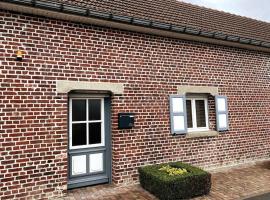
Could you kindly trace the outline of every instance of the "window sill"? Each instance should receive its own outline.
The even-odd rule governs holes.
[[[208,131],[192,132],[187,133],[186,138],[190,138],[205,137],[212,137],[217,136],[220,134],[216,131],[212,131],[210,130]]]

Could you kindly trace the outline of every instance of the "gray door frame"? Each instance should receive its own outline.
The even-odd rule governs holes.
[[[70,140],[69,127],[68,130],[68,186],[67,184],[68,189],[104,183],[112,183],[112,163],[111,140],[111,98],[109,95],[77,94],[70,94],[68,99],[69,103],[71,99],[82,98],[104,98],[104,130],[105,144],[104,146],[87,148],[75,149],[70,149]],[[93,152],[98,153],[103,151],[103,172],[93,173],[87,172],[86,174],[73,176],[71,174],[71,155],[86,155],[86,164],[87,170],[89,167],[89,156]],[[68,116],[69,120],[71,114],[69,111]],[[68,124],[71,122],[68,120]],[[68,104],[70,107],[70,103]],[[70,125],[67,126],[70,127]]]

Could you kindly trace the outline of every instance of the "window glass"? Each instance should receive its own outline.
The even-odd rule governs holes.
[[[187,118],[187,122],[188,128],[192,128],[193,127],[192,114],[191,100],[187,100],[186,102],[186,106]]]
[[[72,146],[85,145],[86,145],[87,142],[86,137],[86,125],[85,123],[81,123],[79,124],[72,124]]]
[[[97,144],[101,143],[101,123],[89,123],[89,144]]]
[[[101,100],[99,99],[90,99],[88,100],[89,102],[88,108],[89,116],[89,120],[100,120],[101,118]]]
[[[81,146],[85,147],[90,145],[101,144],[103,143],[103,122],[102,111],[103,111],[102,107],[103,103],[102,99],[93,99],[88,98],[84,99],[71,99],[71,114],[70,112],[71,127],[70,131],[71,133],[70,140],[70,144],[71,148],[76,147],[77,148]]]
[[[197,123],[197,127],[206,127],[205,109],[205,101],[203,100],[195,100],[196,108],[196,113]]]
[[[86,121],[86,100],[72,100],[72,121]]]

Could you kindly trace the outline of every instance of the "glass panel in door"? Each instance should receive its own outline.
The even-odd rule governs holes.
[[[70,129],[71,135],[70,140],[70,149],[74,149],[92,147],[100,146],[104,145],[104,124],[103,103],[103,99],[71,99],[71,112]]]

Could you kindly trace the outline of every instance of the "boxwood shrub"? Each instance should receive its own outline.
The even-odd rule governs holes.
[[[211,184],[211,174],[201,169],[182,162],[172,162],[174,163],[169,163],[147,166],[139,168],[139,178],[141,186],[157,197],[161,200],[171,200],[186,199],[202,195],[206,195],[210,192]],[[175,168],[179,168],[186,169],[188,172],[180,175],[170,175],[166,172],[158,169],[162,167],[168,165]]]

